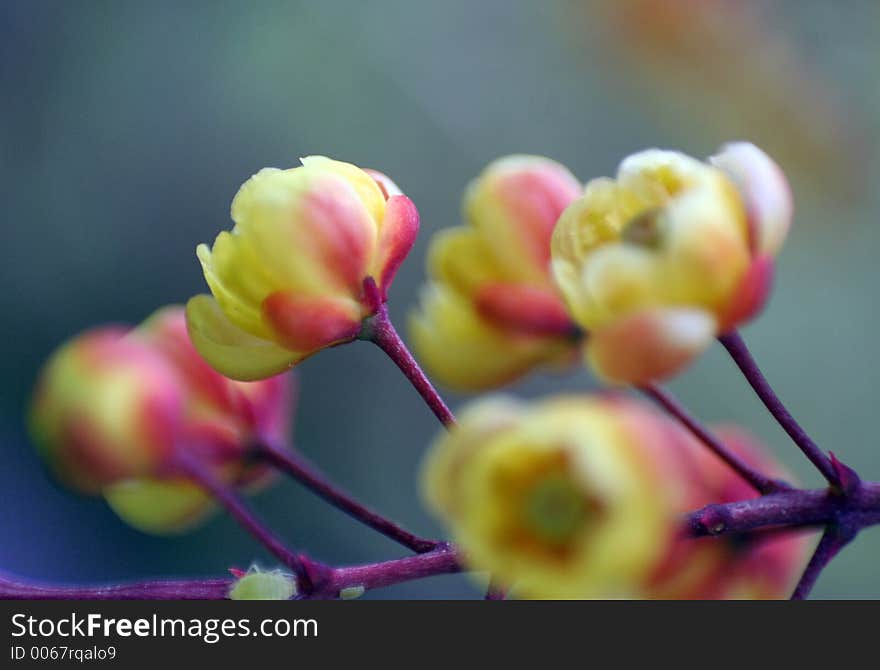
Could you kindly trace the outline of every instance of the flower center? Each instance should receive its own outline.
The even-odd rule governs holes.
[[[565,544],[578,533],[588,516],[588,507],[582,493],[572,480],[561,473],[549,475],[537,482],[525,496],[523,513],[526,525],[537,538],[551,544]]]
[[[628,243],[650,249],[657,249],[661,245],[665,231],[663,212],[662,208],[652,208],[646,210],[629,220],[624,226],[620,234],[621,239]]]

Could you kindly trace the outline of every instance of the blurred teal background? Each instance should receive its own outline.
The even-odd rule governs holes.
[[[392,290],[391,310],[401,327],[417,296],[430,233],[459,221],[459,201],[464,185],[491,159],[509,152],[542,153],[564,162],[583,180],[612,173],[622,156],[648,146],[678,148],[702,157],[728,139],[753,139],[776,155],[791,177],[799,215],[780,260],[777,287],[768,311],[744,333],[777,391],[818,442],[873,479],[879,479],[877,258],[880,251],[880,122],[880,12],[874,2],[831,3],[802,1],[743,3],[749,20],[727,23],[743,52],[720,52],[698,3],[685,2],[696,38],[684,60],[671,51],[684,42],[651,12],[676,2],[534,2],[519,0],[419,2],[59,2],[5,0],[0,6],[0,183],[4,208],[0,303],[2,366],[0,428],[4,457],[0,475],[0,568],[33,578],[74,581],[212,574],[268,557],[230,521],[220,517],[185,538],[143,536],[119,522],[100,500],[83,500],[59,489],[46,477],[24,434],[22,416],[41,361],[66,337],[100,322],[138,322],[163,303],[182,302],[205,289],[193,248],[230,225],[228,206],[240,183],[263,165],[290,166],[301,156],[317,152],[382,170],[394,178],[422,211],[422,234]],[[414,479],[422,453],[437,430],[434,418],[380,351],[360,343],[323,353],[303,364],[296,434],[300,447],[349,490],[421,533],[440,533],[419,502]],[[349,521],[291,483],[283,483],[254,499],[259,511],[292,542],[320,559],[342,564],[399,556],[396,546]],[[719,351],[713,351],[671,386],[707,421],[733,420],[751,427],[807,484],[820,482]],[[874,529],[845,551],[820,579],[818,597],[880,598],[880,529]],[[479,593],[465,577],[443,577],[376,592],[370,597],[470,597]],[[526,396],[593,386],[585,371],[562,377],[535,377],[514,390]]]

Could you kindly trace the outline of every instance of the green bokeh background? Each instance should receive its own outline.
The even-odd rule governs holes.
[[[83,500],[59,489],[44,474],[24,435],[22,416],[40,362],[67,336],[100,322],[138,322],[159,305],[181,301],[205,289],[193,248],[229,225],[228,205],[241,182],[263,165],[290,166],[302,155],[321,153],[385,171],[397,181],[422,211],[422,234],[392,289],[391,312],[401,325],[417,298],[430,233],[459,221],[460,195],[466,183],[492,158],[511,152],[543,153],[565,163],[582,179],[611,173],[622,156],[648,146],[675,147],[702,157],[730,138],[761,139],[773,130],[732,114],[715,124],[700,114],[700,90],[683,102],[619,63],[600,22],[584,17],[582,3],[511,0],[420,2],[46,2],[5,0],[0,7],[0,182],[2,201],[0,438],[4,457],[0,475],[0,568],[39,579],[78,581],[218,573],[268,557],[228,519],[219,518],[184,538],[152,538],[127,528],[98,500]],[[860,185],[832,195],[808,164],[789,169],[799,215],[780,260],[777,286],[768,311],[744,333],[776,389],[818,442],[870,477],[880,479],[880,446],[877,439],[877,258],[880,251],[878,33],[880,14],[872,2],[827,3],[792,0],[756,3],[770,30],[794,44],[858,130],[859,155],[839,161],[843,179]],[[323,353],[303,364],[296,434],[300,447],[345,487],[419,532],[440,533],[419,502],[414,479],[419,460],[437,429],[434,419],[380,351],[360,343]],[[292,484],[283,483],[254,499],[262,515],[296,545],[329,562],[362,562],[400,554],[393,544],[363,529]],[[733,420],[751,427],[804,482],[820,483],[722,354],[715,349],[672,386],[697,414],[708,421]],[[820,580],[817,597],[880,598],[880,530],[873,529],[839,557]],[[469,597],[479,593],[465,577],[442,577],[380,591],[369,597]],[[525,396],[593,386],[585,371],[562,377],[536,376],[513,390]],[[454,407],[466,399],[449,395]]]

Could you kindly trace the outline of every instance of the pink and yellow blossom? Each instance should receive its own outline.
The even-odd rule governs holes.
[[[55,476],[74,490],[88,495],[102,494],[118,514],[130,524],[151,532],[176,532],[192,526],[214,508],[209,496],[188,479],[181,455],[197,460],[223,481],[235,487],[252,487],[268,480],[269,472],[265,467],[248,463],[247,451],[256,441],[285,442],[289,432],[289,380],[281,377],[254,383],[236,382],[223,377],[206,364],[189,341],[182,307],[162,308],[137,328],[103,327],[73,338],[52,355],[42,373],[30,408],[29,425],[39,452]]]
[[[582,598],[637,597],[664,558],[666,544],[677,530],[685,493],[674,483],[681,479],[680,462],[666,437],[664,419],[639,404],[624,399],[581,396],[562,396],[531,404],[500,398],[485,399],[469,407],[449,433],[440,436],[429,452],[422,471],[422,488],[427,502],[450,529],[471,569],[489,571],[499,582],[511,586],[517,596],[533,598]]]
[[[774,255],[779,251],[792,218],[791,193],[781,169],[756,146],[745,143],[727,144],[708,164],[674,151],[649,150],[630,156],[621,163],[616,179],[599,178],[588,183],[584,195],[570,205],[561,216],[552,238],[552,265],[554,277],[576,322],[589,333],[585,356],[597,374],[611,382],[642,384],[674,375],[709,345],[713,339],[755,316],[767,299],[772,281]]]
[[[212,247],[202,244],[196,251],[213,296],[201,295],[192,298],[186,308],[190,334],[197,349],[216,370],[231,378],[243,380],[263,379],[282,371],[324,348],[356,338],[363,320],[378,308],[364,291],[364,281],[370,277],[376,282],[380,301],[384,301],[396,271],[413,245],[419,225],[418,212],[413,204],[386,175],[320,156],[302,158],[302,167],[287,169],[265,168],[245,182],[232,202],[231,214],[235,227],[218,235]]]
[[[562,165],[544,157],[516,155],[495,160],[469,185],[463,202],[465,225],[441,231],[431,239],[428,262],[430,282],[423,293],[420,310],[411,318],[410,327],[415,346],[429,371],[442,383],[458,389],[477,390],[499,386],[515,379],[538,365],[558,365],[569,361],[577,348],[577,329],[555,287],[549,271],[550,238],[559,215],[581,192],[581,183]]]

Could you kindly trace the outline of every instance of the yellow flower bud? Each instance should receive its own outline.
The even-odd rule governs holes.
[[[414,242],[418,227],[418,214],[412,202],[383,174],[369,173],[353,165],[318,156],[303,158],[301,167],[283,170],[266,167],[242,185],[232,204],[233,231],[219,233],[212,248],[201,244],[196,251],[213,296],[197,295],[186,306],[190,334],[197,349],[214,368],[229,377],[242,380],[263,379],[284,370],[325,347],[356,338],[363,319],[378,309],[364,293],[364,279],[374,278],[383,302],[393,277]]]
[[[581,193],[581,186],[566,168],[551,160],[535,156],[508,156],[491,163],[468,187],[464,202],[465,225],[440,232],[432,238],[427,265],[431,281],[423,294],[421,308],[411,319],[410,326],[416,350],[433,376],[451,387],[469,390],[492,388],[513,380],[538,365],[568,362],[576,348],[575,329],[549,273],[550,237],[560,213]]]
[[[217,477],[233,486],[252,487],[269,480],[270,469],[248,462],[247,451],[255,441],[283,443],[289,432],[289,381],[282,377],[250,383],[232,381],[216,373],[199,355],[188,338],[183,308],[165,307],[134,329],[112,327],[86,332],[61,347],[49,360],[39,380],[29,415],[31,433],[39,451],[55,475],[74,490],[86,494],[103,494],[116,512],[130,524],[148,532],[182,532],[203,518],[213,509],[211,499],[187,479],[180,458],[183,453],[204,463]]]
[[[682,490],[670,483],[682,478],[674,447],[670,453],[664,419],[632,402],[620,399],[571,396],[527,405],[504,399],[484,400],[468,409],[449,433],[439,437],[427,456],[422,473],[422,487],[428,504],[449,526],[471,569],[487,570],[502,583],[510,584],[518,595],[536,598],[624,597],[639,594],[664,557],[667,541],[676,530],[682,506]]]
[[[700,353],[713,339],[753,316],[763,305],[769,291],[773,267],[772,255],[779,250],[791,217],[790,193],[784,177],[776,164],[752,144],[730,144],[712,160],[716,167],[673,151],[647,150],[622,161],[616,179],[591,180],[582,197],[571,204],[560,217],[552,239],[552,270],[557,283],[576,322],[589,332],[586,358],[600,376],[620,383],[644,383],[673,375]]]

